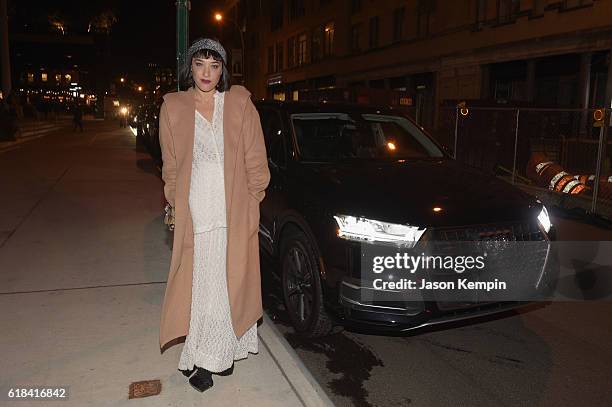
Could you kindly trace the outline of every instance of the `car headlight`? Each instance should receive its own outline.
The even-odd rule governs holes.
[[[399,243],[413,247],[419,240],[427,229],[408,225],[396,224],[347,215],[335,215],[334,217],[339,228],[337,233],[339,237],[349,240]]]
[[[545,206],[543,204],[541,211],[538,216],[537,218],[539,225],[543,228],[546,233],[549,233],[551,226],[552,226],[548,212]]]

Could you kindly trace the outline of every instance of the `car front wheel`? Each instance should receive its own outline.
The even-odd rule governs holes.
[[[324,308],[318,258],[312,245],[303,232],[293,229],[283,240],[281,250],[281,267],[283,295],[288,316],[297,332],[309,337],[319,337],[329,334],[333,326],[332,322]]]

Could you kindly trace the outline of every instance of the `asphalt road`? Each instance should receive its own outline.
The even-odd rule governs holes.
[[[612,406],[610,379],[612,360],[612,301],[590,301],[558,302],[506,313],[497,316],[416,333],[406,336],[389,336],[342,331],[325,338],[313,340],[296,335],[289,325],[278,293],[265,289],[265,306],[277,325],[337,406],[566,406]],[[554,218],[559,238],[565,240],[612,240],[612,231],[566,219]],[[264,259],[262,272],[270,272],[271,263]]]

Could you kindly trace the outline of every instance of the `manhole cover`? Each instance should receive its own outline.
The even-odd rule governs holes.
[[[161,392],[161,384],[160,380],[148,380],[146,381],[134,382],[130,384],[129,389],[129,399],[138,398],[142,398],[157,395]]]

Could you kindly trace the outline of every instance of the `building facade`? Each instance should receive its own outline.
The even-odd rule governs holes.
[[[572,108],[610,105],[612,82],[610,55],[612,46],[612,0],[253,0],[227,1],[226,11],[244,24],[246,85],[256,97],[298,101],[310,92],[337,89],[360,89],[364,92],[403,91],[419,123],[434,130],[439,124],[441,107],[463,101],[502,105],[519,105]]]

